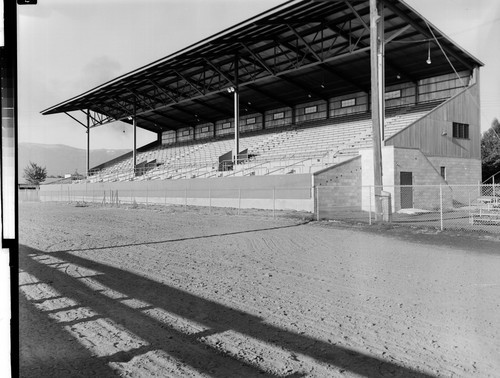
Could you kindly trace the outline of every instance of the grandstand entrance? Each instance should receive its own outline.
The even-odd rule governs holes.
[[[413,186],[412,188],[413,181],[412,172],[400,172],[400,176],[401,194],[401,209],[408,208],[413,208]]]

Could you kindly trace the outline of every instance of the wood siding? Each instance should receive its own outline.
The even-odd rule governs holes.
[[[472,86],[463,91],[444,103],[426,116],[395,135],[385,142],[385,146],[390,146],[410,148],[417,148],[423,152],[426,156],[437,156],[467,158],[480,159],[480,118],[478,86],[473,84]],[[464,139],[453,138],[452,127],[453,122],[465,123],[469,125],[469,139]]]

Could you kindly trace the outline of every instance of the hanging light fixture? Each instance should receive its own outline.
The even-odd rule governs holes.
[[[430,65],[432,63],[430,55],[430,40],[428,43],[428,56],[426,62],[426,63]]]

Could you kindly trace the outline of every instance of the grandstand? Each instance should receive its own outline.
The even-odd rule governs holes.
[[[370,2],[292,0],[164,58],[43,111],[43,114],[65,113],[86,127],[89,135],[92,129],[118,120],[157,134],[157,142],[138,148],[134,144],[130,153],[89,170],[85,185],[109,185],[127,183],[128,187],[143,187],[144,182],[161,182],[166,189],[176,180],[182,180],[186,188],[194,185],[238,187],[250,181],[237,178],[260,176],[259,185],[289,187],[306,183],[312,188],[320,186],[349,185],[359,188],[374,184],[374,152],[377,127],[373,112],[370,61]],[[383,184],[388,186],[426,184],[476,184],[480,179],[479,69],[482,63],[463,50],[402,0],[383,1],[384,79],[381,84],[383,124],[381,142]],[[402,194],[393,192],[393,210],[409,206]],[[360,204],[368,201],[362,191],[354,191]],[[85,114],[86,120],[80,120],[76,114]],[[279,176],[266,183],[265,177]],[[315,205],[312,194],[309,209]],[[299,181],[288,178],[302,175]]]

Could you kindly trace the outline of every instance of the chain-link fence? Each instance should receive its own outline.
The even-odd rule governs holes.
[[[335,220],[371,224],[385,222],[401,225],[431,227],[439,229],[458,229],[500,232],[500,184],[479,185],[438,185],[386,186],[379,188],[372,186],[327,186],[295,188],[239,188],[231,189],[215,188],[199,189],[187,188],[181,189],[117,188],[98,189],[93,186],[86,187],[67,185],[45,186],[43,190],[27,193],[22,197],[26,200],[54,201],[78,203],[93,203],[105,206],[140,206],[167,205],[187,210],[196,206],[201,213],[210,213],[215,209],[224,209],[225,214],[239,214],[260,211],[264,214],[275,216],[277,211],[281,211],[309,213],[312,218],[318,220]]]
[[[83,205],[87,203],[99,204],[103,206],[116,207],[125,206],[129,207],[146,206],[174,206],[178,210],[183,209],[187,211],[196,207],[198,212],[207,213],[222,209],[225,214],[244,214],[253,211],[263,215],[276,216],[278,212],[295,212],[303,215],[312,214],[312,188],[284,188],[280,187],[266,188],[236,188],[230,189],[216,188],[198,189],[190,188],[174,189],[134,188],[124,189],[106,188],[108,189],[84,188],[71,185],[55,185],[51,188],[47,187],[38,192],[38,200],[44,202],[67,202]]]
[[[433,227],[441,230],[450,229],[478,230],[496,232],[500,232],[500,185],[495,185],[414,185],[410,186],[386,186],[378,189],[372,186],[355,187],[351,186],[325,186],[316,188],[316,212],[317,219],[325,219],[360,222],[371,224],[377,222],[387,222],[403,225]]]

